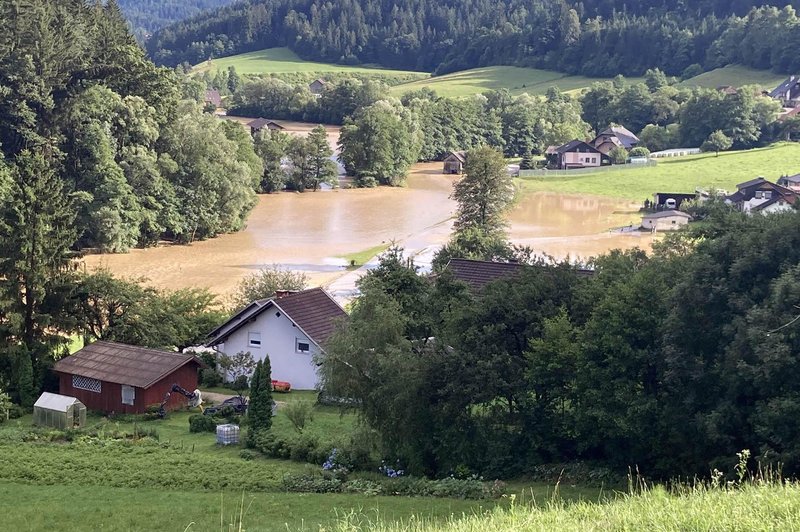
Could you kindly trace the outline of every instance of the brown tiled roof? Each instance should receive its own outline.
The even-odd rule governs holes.
[[[478,291],[482,289],[488,284],[496,280],[511,277],[521,273],[523,266],[519,263],[507,263],[464,259],[454,258],[449,261],[446,267],[452,273],[455,278],[468,284],[472,290]]]
[[[486,285],[496,280],[505,279],[518,275],[528,268],[537,267],[513,262],[499,262],[454,258],[449,261],[446,267],[453,275],[455,279],[465,282],[475,292],[482,290]],[[575,269],[579,275],[588,276],[594,275],[594,271],[585,269]],[[548,266],[542,266],[544,270]]]
[[[122,384],[142,388],[147,388],[186,364],[190,363],[203,364],[193,355],[183,354],[104,341],[98,341],[83,348],[72,355],[58,361],[54,366],[54,371],[82,376],[108,382]]]
[[[334,331],[337,320],[348,317],[345,311],[320,287],[292,293],[281,297],[272,299],[255,301],[236,315],[209,334],[212,339],[208,345],[216,345],[222,342],[242,326],[273,306],[278,308],[317,345],[322,347]]]

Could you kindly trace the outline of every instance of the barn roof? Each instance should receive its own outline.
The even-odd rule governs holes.
[[[563,153],[572,152],[579,148],[584,150],[587,153],[601,153],[595,147],[584,141],[577,139],[575,139],[562,145],[556,148],[556,153],[563,154]]]
[[[202,364],[195,356],[105,341],[98,341],[83,348],[72,355],[57,361],[53,369],[57,372],[82,376],[102,381],[143,388],[147,388],[188,363]]]
[[[773,98],[778,98],[782,97],[785,93],[791,89],[796,85],[800,84],[800,76],[792,75],[772,91],[768,95]]]
[[[207,90],[205,93],[205,99],[204,97],[205,102],[209,103],[213,103],[217,107],[221,107],[222,103],[221,95],[220,95],[219,91],[215,90]]]
[[[34,405],[34,407],[43,408],[60,412],[66,412],[70,406],[76,403],[81,403],[78,399],[74,397],[47,392],[43,392]]]
[[[667,210],[654,213],[647,214],[642,217],[645,219],[656,219],[672,217],[676,216],[685,218],[691,220],[692,216],[684,212],[676,210]]]
[[[629,149],[640,142],[640,139],[633,133],[626,128],[618,125],[609,127],[601,132],[598,136],[603,135],[612,135],[617,137],[625,148]]]
[[[479,291],[493,281],[510,278],[520,274],[527,268],[538,267],[516,262],[498,262],[458,258],[449,259],[446,269],[450,271],[455,279],[465,282],[474,291]],[[594,275],[594,270],[582,269],[578,268],[576,273],[586,276]],[[547,269],[547,266],[542,266],[541,269]]]
[[[445,160],[452,158],[450,157],[456,158],[459,162],[464,163],[466,162],[466,151],[450,151]]]
[[[287,317],[312,341],[321,348],[335,330],[337,320],[348,317],[345,311],[322,288],[313,288],[270,299],[256,300],[225,323],[213,331],[208,336],[212,338],[208,345],[216,345],[221,343],[244,325],[272,307],[278,308]]]

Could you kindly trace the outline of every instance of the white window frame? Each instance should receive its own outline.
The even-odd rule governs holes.
[[[123,405],[128,405],[133,406],[135,403],[135,389],[133,386],[121,385],[121,399]]]
[[[261,348],[262,345],[261,333],[253,331],[248,333],[248,347]]]
[[[301,338],[296,338],[295,349],[296,353],[305,354],[307,354],[311,352],[311,342],[307,340],[299,339]],[[301,350],[300,348],[300,344],[305,344],[309,347],[308,348],[307,350]]]
[[[72,384],[73,388],[78,389],[84,390],[96,393],[102,393],[102,384],[99,380],[74,374],[72,376]]]

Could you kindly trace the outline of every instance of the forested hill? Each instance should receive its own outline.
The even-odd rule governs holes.
[[[116,0],[129,23],[134,34],[142,41],[153,32],[172,23],[186,19],[197,15],[203,11],[233,3],[236,0]]]
[[[156,33],[148,43],[148,51],[156,61],[170,66],[185,62],[195,64],[205,59],[276,46],[288,46],[303,58],[346,63],[377,63],[387,67],[446,72],[487,65],[506,64],[544,68],[585,75],[640,75],[648,68],[658,67],[669,74],[680,75],[687,67],[709,69],[734,63],[786,72],[800,69],[800,24],[793,8],[800,6],[799,0],[703,0],[697,1],[669,0],[405,0],[251,0],[245,3],[224,7],[175,24]]]

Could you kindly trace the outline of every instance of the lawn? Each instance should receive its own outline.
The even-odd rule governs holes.
[[[525,93],[542,95],[550,88],[555,87],[564,92],[573,92],[587,88],[594,82],[603,80],[603,78],[591,78],[580,76],[574,76],[554,71],[506,66],[491,66],[462,71],[394,86],[391,90],[391,94],[399,96],[407,92],[425,87],[435,90],[440,96],[451,97],[462,97],[497,89],[507,88],[515,95]],[[639,78],[630,78],[631,82],[641,81]]]
[[[737,87],[748,85],[760,85],[767,89],[773,89],[786,79],[787,75],[776,74],[770,71],[764,70],[758,70],[738,65],[729,65],[702,74],[684,81],[680,83],[681,86],[692,87],[696,86],[710,88],[715,88],[726,85]]]
[[[506,503],[508,499],[478,501],[438,498],[372,496],[340,493],[325,494],[285,493],[282,482],[285,474],[300,474],[321,470],[319,465],[249,456],[243,460],[240,446],[217,447],[213,433],[189,434],[187,418],[195,412],[171,412],[166,419],[147,421],[130,417],[113,420],[90,414],[87,425],[90,429],[71,442],[49,441],[53,432],[42,431],[32,436],[30,415],[0,424],[0,502],[5,530],[186,530],[225,530],[235,521],[239,506],[244,496],[246,530],[317,530],[334,526],[344,515],[358,515],[360,520],[391,522],[418,517],[442,522],[452,515],[476,514]],[[317,406],[304,432],[327,442],[350,438],[356,426],[356,416],[333,407]],[[554,488],[543,483],[514,482],[509,487],[522,499],[547,500]],[[564,498],[598,500],[601,492],[598,488],[567,487],[561,489]],[[279,404],[297,401],[315,401],[315,392],[293,392],[274,396]],[[295,432],[289,420],[279,409],[271,430],[280,436]],[[146,437],[136,440],[113,440],[108,437],[117,432],[145,434],[153,428],[158,434],[158,440]]]
[[[427,73],[386,69],[378,67],[358,66],[349,66],[327,63],[322,63],[303,60],[292,51],[287,48],[270,48],[211,60],[199,64],[194,67],[193,72],[204,72],[210,70],[228,69],[232,65],[239,74],[286,73],[299,73],[310,72],[327,73],[380,74],[391,76],[407,75],[417,77],[428,77]]]
[[[783,174],[794,174],[800,171],[800,143],[779,143],[768,147],[743,151],[723,152],[717,157],[713,153],[669,159],[660,159],[656,167],[584,174],[577,173],[568,175],[522,178],[518,180],[525,190],[600,195],[642,201],[657,192],[693,192],[697,187],[722,189],[732,191],[736,184],[761,176],[774,181]]]
[[[516,504],[509,508],[497,508],[488,514],[449,519],[446,523],[425,521],[423,517],[403,524],[388,522],[373,522],[363,525],[356,519],[342,519],[334,530],[352,532],[363,530],[382,532],[461,532],[538,531],[545,532],[602,530],[627,531],[773,531],[796,530],[800,529],[800,486],[796,483],[766,482],[748,482],[743,485],[727,489],[702,486],[685,487],[677,492],[669,492],[661,487],[651,487],[636,495],[620,495],[613,500],[602,503],[584,502],[567,505],[558,500],[548,501],[546,505],[534,506]]]

